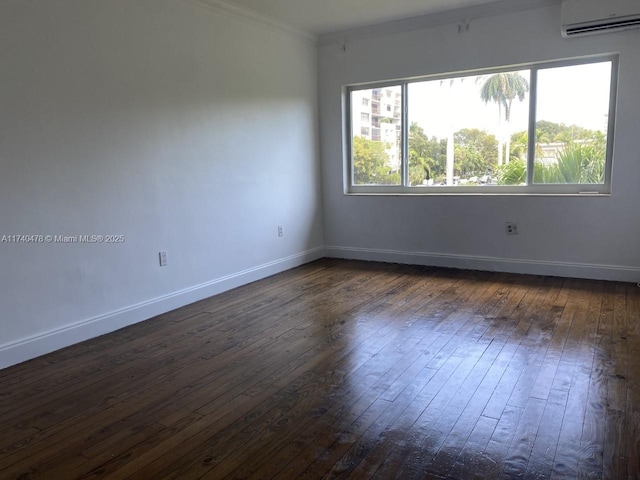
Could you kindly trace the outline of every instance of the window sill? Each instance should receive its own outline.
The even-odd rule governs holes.
[[[401,191],[391,189],[375,191],[358,189],[344,192],[345,196],[395,196],[400,197],[404,196],[411,197],[446,196],[450,197],[463,196],[471,196],[475,197],[486,196],[506,196],[511,197],[515,196],[532,197],[586,197],[607,198],[611,197],[611,192],[605,191],[569,191],[551,190],[545,191],[537,190],[524,190],[516,191],[512,190],[506,191],[487,190],[477,191],[454,191],[451,189],[433,190],[433,189],[417,191],[413,189],[409,190]]]

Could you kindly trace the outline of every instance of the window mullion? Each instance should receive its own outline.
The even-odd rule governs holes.
[[[609,110],[607,118],[607,134],[606,153],[605,176],[605,184],[610,190],[611,182],[614,130],[615,120],[615,113],[617,92],[618,76],[618,58],[616,57],[611,59],[611,74],[609,98]]]
[[[534,67],[530,71],[530,95],[528,135],[527,154],[526,183],[528,185],[533,185],[534,181],[535,151],[536,153],[536,124],[537,88],[537,79],[538,69]]]
[[[408,141],[409,135],[408,112],[408,83],[404,82],[402,85],[401,93],[401,108],[402,112],[401,117],[401,161],[402,185],[405,187],[409,186],[409,168],[408,161],[409,153]]]

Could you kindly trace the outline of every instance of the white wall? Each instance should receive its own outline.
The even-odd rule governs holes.
[[[101,334],[246,282],[289,268],[322,255],[322,220],[317,140],[317,48],[308,40],[194,3],[170,0],[4,0],[0,5],[0,235],[25,234],[55,235],[122,234],[127,238],[124,244],[0,244],[0,368],[95,335]],[[160,268],[158,263],[158,250],[168,250],[169,266]],[[277,225],[283,225],[285,237],[277,238]]]
[[[372,29],[324,38],[319,55],[320,127],[324,193],[325,237],[328,253],[333,256],[544,274],[640,281],[640,150],[638,146],[638,127],[640,123],[640,96],[637,91],[640,74],[640,30],[578,39],[562,39],[560,33],[560,6],[545,7],[472,20],[469,32],[460,35],[456,24],[425,27],[402,32],[374,34]],[[342,120],[342,87],[349,84],[554,59],[612,52],[620,52],[619,98],[611,196],[597,198],[521,196],[344,196],[343,179],[344,166]],[[518,221],[521,234],[516,236],[505,236],[504,221]],[[346,39],[346,52],[340,47]]]

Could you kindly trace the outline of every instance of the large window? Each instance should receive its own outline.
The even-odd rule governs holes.
[[[617,56],[533,64],[509,69],[496,69],[456,75],[438,76],[349,88],[349,192],[357,193],[610,193]]]

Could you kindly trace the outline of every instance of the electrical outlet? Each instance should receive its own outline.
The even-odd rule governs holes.
[[[278,226],[277,230],[278,234],[278,237],[283,237],[284,235],[283,228],[282,226]]]
[[[508,235],[514,235],[519,234],[518,224],[515,222],[506,222],[505,227],[505,233]]]
[[[160,251],[159,254],[159,263],[161,267],[163,266],[167,266],[168,260],[166,251]]]

